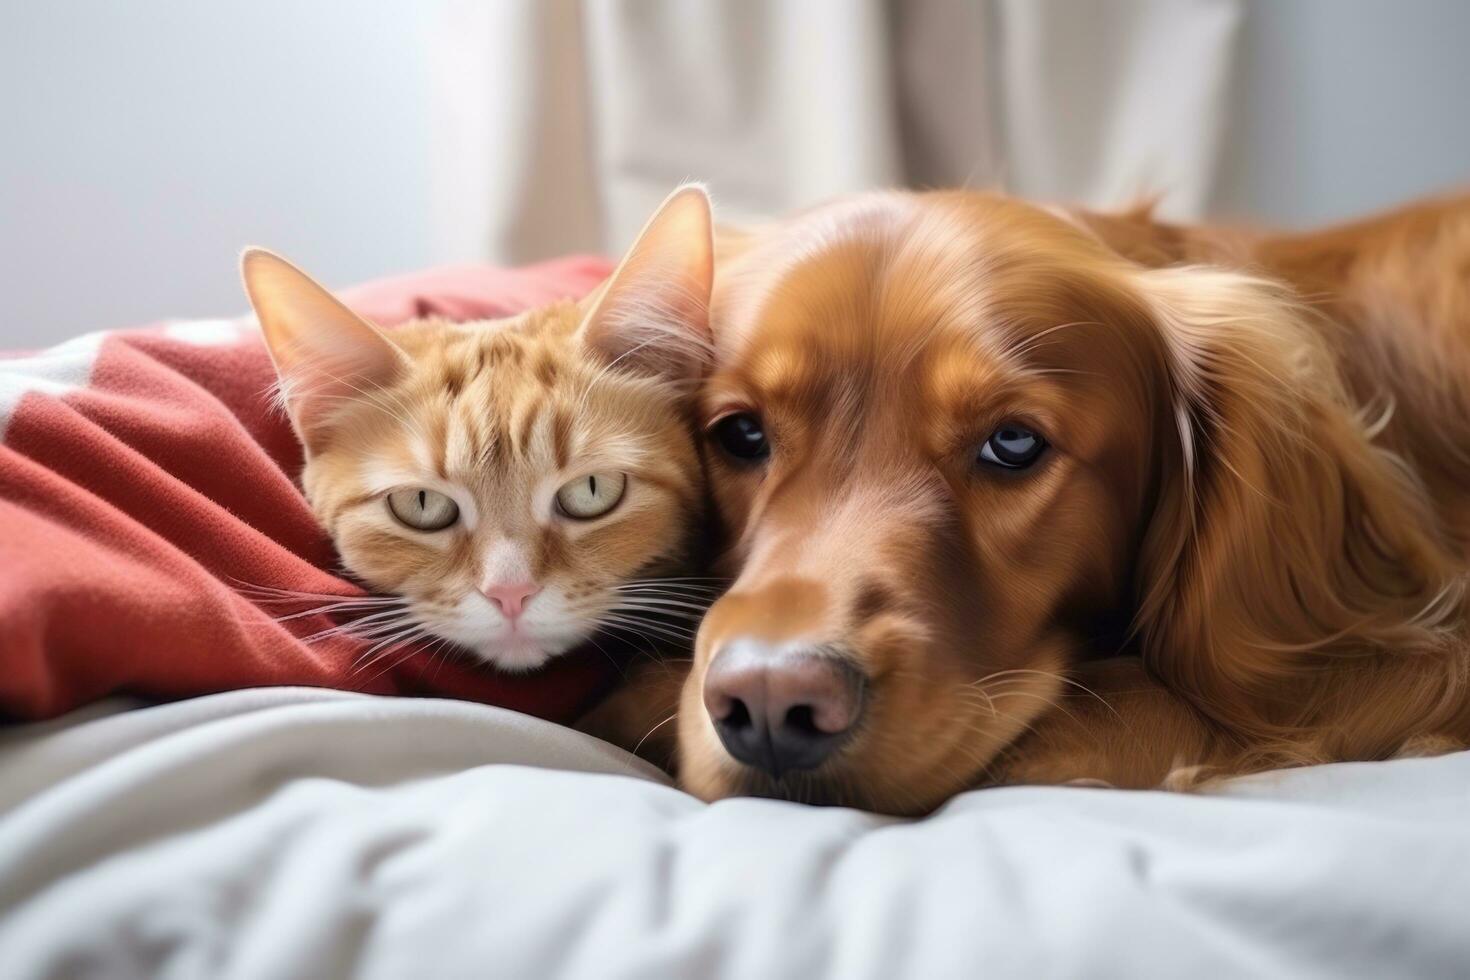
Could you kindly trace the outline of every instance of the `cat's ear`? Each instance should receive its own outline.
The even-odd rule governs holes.
[[[609,280],[589,300],[580,333],[584,344],[608,363],[671,381],[694,381],[701,376],[713,352],[708,313],[714,266],[711,210],[707,193],[698,185],[684,185],[671,194],[652,217]]]
[[[280,381],[281,397],[296,430],[309,451],[317,448],[334,415],[351,399],[368,396],[391,383],[408,365],[408,357],[380,331],[341,303],[331,293],[287,261],[263,249],[251,248],[242,254],[241,269],[246,291],[257,316]]]

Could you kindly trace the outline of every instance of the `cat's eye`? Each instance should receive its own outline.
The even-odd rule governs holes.
[[[1038,433],[1021,424],[1009,423],[1002,426],[992,433],[980,448],[978,458],[983,463],[1006,469],[1022,469],[1030,466],[1038,459],[1048,444]]]
[[[580,477],[562,486],[556,494],[557,509],[565,516],[577,520],[591,520],[605,515],[617,505],[624,495],[627,483],[626,475],[621,473],[597,473]]]
[[[408,527],[423,531],[437,531],[453,525],[459,518],[459,506],[447,495],[424,488],[408,488],[391,492],[387,498],[390,511],[398,521]]]
[[[738,460],[756,462],[766,459],[770,454],[770,445],[760,418],[753,413],[743,412],[725,416],[714,425],[712,432],[714,439],[726,453]]]

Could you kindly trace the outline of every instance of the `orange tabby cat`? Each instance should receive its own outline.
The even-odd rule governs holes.
[[[713,271],[709,203],[702,189],[684,186],[664,203],[608,282],[581,303],[566,301],[501,320],[464,323],[420,319],[385,333],[356,315],[295,267],[269,252],[252,248],[243,257],[243,278],[280,378],[280,395],[307,455],[301,481],[311,505],[334,540],[346,568],[371,589],[402,598],[402,610],[375,616],[374,633],[397,641],[436,636],[505,671],[529,671],[606,629],[660,637],[677,629],[657,617],[692,610],[695,585],[654,578],[683,572],[702,517],[703,486],[687,404],[710,348],[706,311]]]

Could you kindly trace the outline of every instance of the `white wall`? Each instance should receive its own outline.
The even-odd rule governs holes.
[[[8,0],[0,5],[0,348],[46,344],[77,332],[174,316],[231,314],[246,308],[234,265],[241,246],[256,243],[279,250],[335,285],[429,263],[427,144],[425,50],[433,3],[351,0],[152,0],[141,2]]]
[[[471,256],[436,254],[429,216],[429,69],[441,0],[10,0],[0,4],[0,349],[47,344],[82,331],[161,318],[228,314],[245,308],[235,275],[235,256],[245,243],[265,244],[291,256],[331,285]],[[1244,32],[1236,104],[1216,210],[1293,225],[1336,218],[1470,180],[1470,1],[1452,0],[1252,0]]]
[[[1216,213],[1260,218],[1277,224],[1308,225],[1383,207],[1433,190],[1470,186],[1470,6],[1466,0],[1252,0],[1247,9],[1236,72],[1234,107],[1215,204]]]

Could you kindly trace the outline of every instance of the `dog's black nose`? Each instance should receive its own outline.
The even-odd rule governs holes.
[[[842,658],[811,648],[775,648],[754,639],[740,639],[725,645],[715,656],[705,677],[703,695],[706,708],[725,749],[736,759],[779,779],[784,772],[816,768],[850,735],[862,713],[865,691],[863,674]]]

